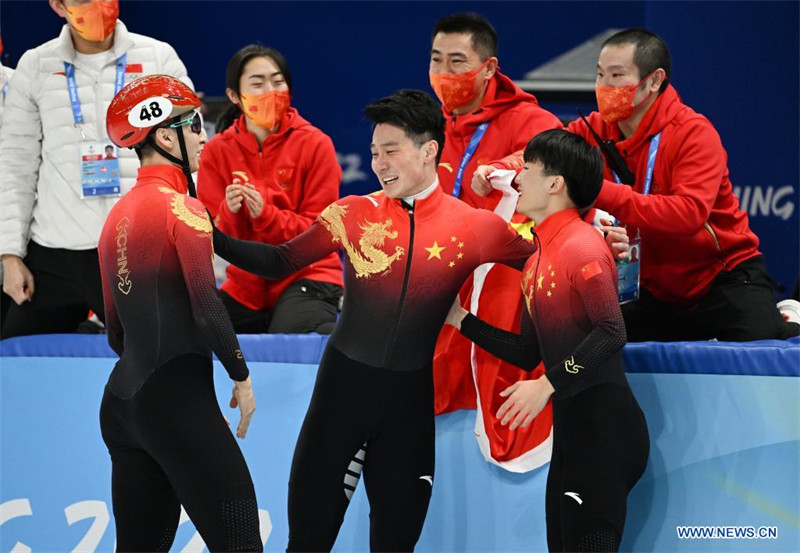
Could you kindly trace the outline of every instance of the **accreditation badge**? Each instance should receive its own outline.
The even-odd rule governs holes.
[[[87,142],[80,143],[82,199],[97,198],[121,195],[120,170],[117,147],[110,142]]]
[[[641,247],[641,239],[632,240],[630,244],[629,258],[616,261],[618,276],[618,293],[619,303],[623,304],[637,300],[639,299],[640,281]]]

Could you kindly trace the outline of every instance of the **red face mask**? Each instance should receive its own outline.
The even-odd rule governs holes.
[[[617,87],[605,86],[596,86],[596,95],[599,111],[604,121],[609,124],[613,124],[627,119],[632,116],[636,108],[633,104],[638,87],[648,79],[652,74],[648,75],[637,84]],[[639,103],[645,102],[652,92]]]
[[[451,112],[454,110],[470,104],[475,100],[479,93],[477,89],[477,76],[480,70],[486,66],[491,58],[489,58],[476,69],[463,73],[457,74],[443,73],[429,73],[430,83],[436,95],[444,106],[447,111]]]
[[[280,124],[283,117],[288,110],[290,105],[290,95],[288,91],[283,91],[274,90],[261,94],[253,95],[239,94],[244,114],[257,125],[271,130]]]
[[[66,7],[69,22],[72,28],[83,38],[89,41],[96,42],[102,41],[113,33],[119,13],[119,7],[118,0],[105,1],[101,0],[94,0],[88,4],[78,6]]]

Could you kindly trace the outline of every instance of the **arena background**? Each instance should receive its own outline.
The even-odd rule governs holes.
[[[501,71],[515,79],[607,29],[643,26],[659,34],[668,42],[673,56],[673,83],[686,103],[709,118],[718,130],[729,155],[731,179],[759,237],[781,298],[791,294],[798,279],[800,247],[798,181],[800,98],[798,39],[799,2],[661,2],[655,1],[595,2],[339,2],[151,1],[120,0],[120,17],[129,29],[173,44],[199,90],[212,97],[224,95],[226,65],[231,55],[243,45],[255,42],[275,47],[289,59],[294,81],[293,103],[305,117],[332,137],[345,172],[341,195],[369,192],[378,186],[369,169],[369,128],[360,112],[367,103],[403,87],[430,91],[427,72],[431,29],[438,17],[460,11],[475,11],[487,17],[499,32]],[[15,61],[24,51],[57,36],[63,21],[54,14],[45,0],[1,0],[0,29],[7,54]],[[574,118],[575,101],[542,103],[559,116]],[[593,110],[593,102],[581,107]],[[586,69],[593,71],[594,59]]]
[[[608,28],[644,26],[662,35],[671,47],[674,62],[673,83],[686,102],[714,122],[728,152],[732,181],[750,215],[782,297],[792,292],[798,276],[799,224],[800,81],[799,2],[222,2],[121,0],[121,18],[130,29],[172,43],[197,87],[209,97],[223,96],[226,61],[241,46],[255,41],[278,48],[288,57],[294,77],[294,106],[334,139],[345,173],[341,195],[371,191],[378,186],[369,169],[369,127],[360,113],[364,105],[401,87],[429,90],[427,72],[431,28],[439,16],[471,10],[487,16],[499,31],[501,70],[515,79]],[[626,346],[625,360],[632,385],[646,414],[653,444],[648,470],[632,494],[623,551],[800,551],[800,340],[782,343],[726,344],[637,344]],[[109,551],[115,546],[110,500],[110,463],[99,434],[97,416],[102,388],[115,359],[100,336],[22,337],[0,343],[0,551]],[[483,461],[472,433],[475,411],[461,411],[437,418],[437,484],[419,551],[528,551],[545,549],[542,509],[546,466],[521,476],[505,472]],[[255,376],[259,411],[242,448],[254,475],[267,551],[281,551],[286,544],[286,481],[294,442],[308,402],[324,336],[257,336],[243,338],[243,349]],[[1,0],[0,29],[7,55],[15,62],[24,51],[57,36],[63,23],[42,0]],[[680,540],[675,530],[682,525],[734,525],[777,530],[776,540]],[[335,550],[367,551],[367,505],[360,485]],[[173,550],[200,552],[204,546],[189,523],[181,525]],[[575,102],[545,102],[544,106],[563,117],[573,117]],[[219,403],[228,401],[229,382],[219,365],[216,372]]]

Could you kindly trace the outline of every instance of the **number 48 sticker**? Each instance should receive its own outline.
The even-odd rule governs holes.
[[[173,107],[171,102],[167,98],[161,97],[151,97],[141,102],[132,108],[128,116],[128,121],[133,127],[140,128],[148,128],[156,125],[164,121],[171,115]]]

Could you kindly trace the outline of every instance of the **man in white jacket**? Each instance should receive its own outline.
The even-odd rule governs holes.
[[[103,159],[105,147],[111,144],[106,134],[106,110],[115,93],[129,81],[147,74],[167,74],[189,82],[186,70],[171,45],[130,32],[118,18],[118,0],[49,0],[51,8],[67,21],[58,37],[22,55],[5,100],[4,120],[0,135],[0,253],[4,270],[2,290],[14,300],[2,325],[2,338],[39,333],[72,332],[86,319],[90,309],[101,319],[104,313],[97,250],[98,237],[108,212],[120,196],[132,188],[139,162],[131,150],[118,151],[115,159]]]
[[[0,130],[2,127],[2,118],[6,95],[8,94],[10,80],[13,73],[13,69],[3,66],[0,61]],[[1,262],[0,265],[0,327],[3,321],[12,301],[10,297],[2,292],[3,270]],[[0,42],[0,59],[2,59],[3,47],[2,39]],[[2,158],[0,158],[0,166],[2,166]]]

